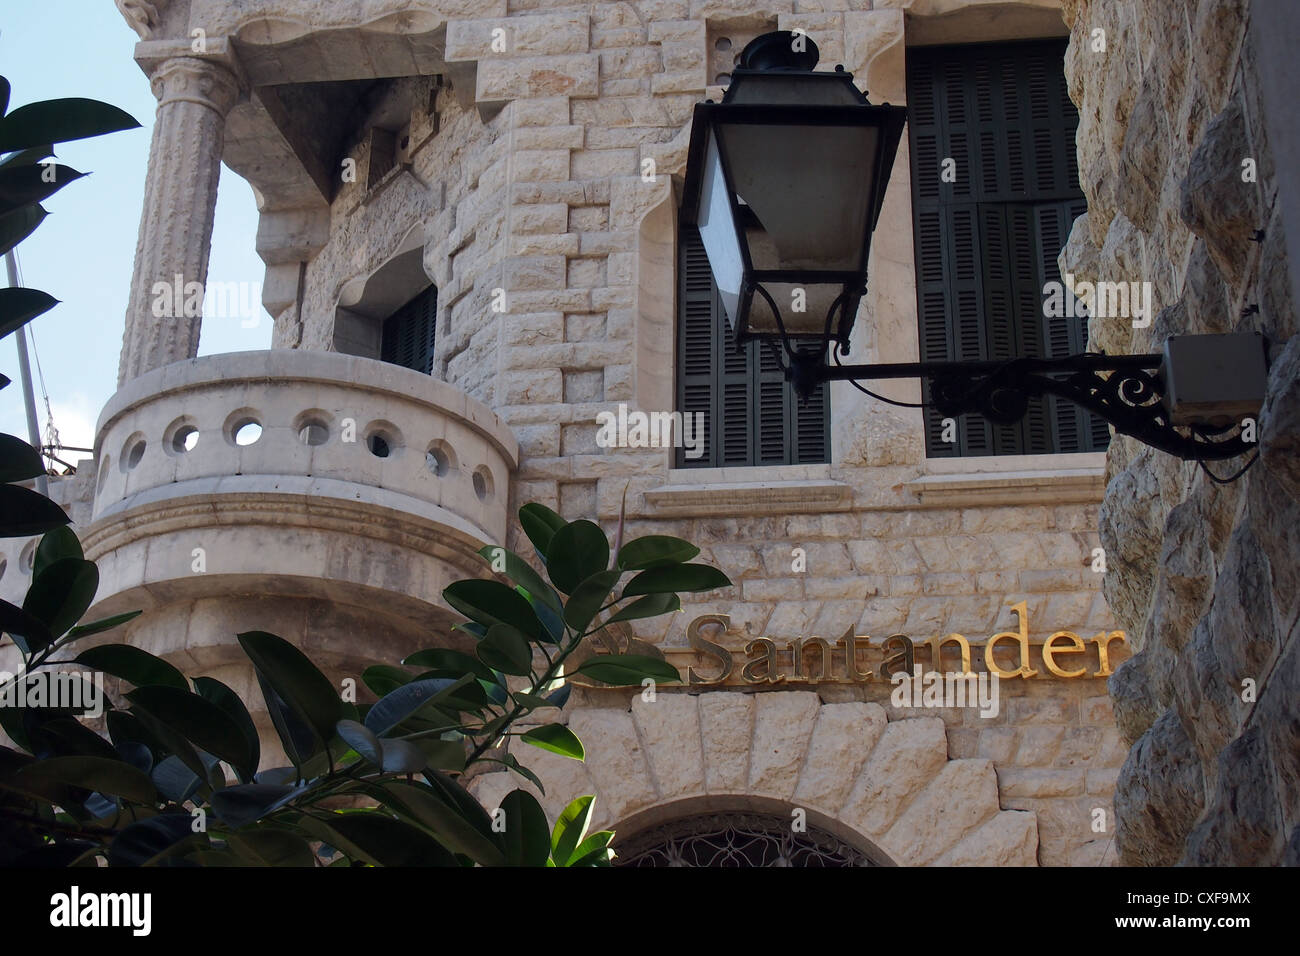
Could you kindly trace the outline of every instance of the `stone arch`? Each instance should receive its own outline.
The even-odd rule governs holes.
[[[993,762],[983,758],[949,759],[944,721],[934,716],[889,721],[881,705],[865,702],[822,703],[812,690],[751,693],[716,691],[701,695],[661,692],[651,703],[636,695],[631,706],[585,706],[572,710],[567,722],[586,747],[587,759],[581,763],[538,750],[517,756],[543,780],[547,794],[535,793],[552,819],[577,795],[596,794],[593,827],[615,829],[658,807],[698,798],[743,798],[771,800],[807,809],[835,822],[901,865],[1036,865],[1037,821],[1034,812],[1001,809]],[[513,775],[492,773],[475,778],[471,787],[489,809],[522,781]]]

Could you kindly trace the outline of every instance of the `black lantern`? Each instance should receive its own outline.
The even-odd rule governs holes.
[[[681,221],[698,227],[730,326],[741,340],[757,336],[781,342],[794,361],[791,339],[820,340],[819,359],[832,337],[844,347],[866,283],[869,248],[905,120],[905,108],[870,105],[841,66],[833,72],[813,72],[819,56],[815,42],[803,34],[781,31],[763,35],[746,46],[722,102],[695,106]]]

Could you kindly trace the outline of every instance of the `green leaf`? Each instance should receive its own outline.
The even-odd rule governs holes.
[[[7,158],[0,160],[0,168],[6,169],[36,164],[53,155],[53,144],[43,144],[9,154]]]
[[[567,524],[563,518],[546,506],[536,503],[529,503],[520,508],[519,513],[520,525],[538,552],[544,562],[549,560],[549,551],[552,539],[555,533]]]
[[[33,559],[33,576],[38,575],[54,561],[66,558],[84,560],[84,554],[76,534],[67,525],[52,530],[43,535],[36,549]]]
[[[401,661],[404,666],[453,671],[459,674],[472,673],[475,677],[492,682],[494,678],[491,669],[475,658],[462,652],[441,648],[420,650]]]
[[[0,338],[6,336],[35,318],[47,312],[60,302],[44,291],[22,288],[0,289]]]
[[[567,865],[571,867],[582,867],[608,865],[614,855],[613,851],[608,847],[615,837],[615,832],[608,830],[602,830],[590,835],[583,840],[573,852]]]
[[[500,806],[505,812],[505,832],[501,835],[506,865],[543,867],[550,854],[550,831],[545,814],[537,800],[525,790],[516,789],[508,793]]]
[[[568,524],[556,531],[551,541],[547,562],[547,571],[551,580],[562,593],[570,594],[585,580],[595,574],[608,569],[609,561],[609,544],[604,532],[591,521],[581,519]]]
[[[620,572],[615,570],[597,572],[585,580],[574,590],[566,605],[564,615],[566,623],[576,631],[582,634],[600,609],[607,603],[607,599],[620,576]]]
[[[362,757],[369,762],[377,767],[383,766],[383,746],[377,736],[368,729],[365,725],[355,721],[345,719],[339,721],[336,727],[338,735]]]
[[[682,539],[670,536],[658,535],[650,535],[628,541],[622,547],[618,556],[618,567],[623,570],[640,570],[660,566],[684,563],[699,555],[699,548]]]
[[[325,842],[352,857],[377,866],[460,866],[454,856],[421,828],[378,811],[355,811],[343,813],[332,813],[326,816],[315,815],[301,819],[299,825],[316,831]]]
[[[290,802],[296,797],[310,789],[307,784],[296,786],[261,783],[252,783],[227,787],[214,791],[209,802],[213,811],[226,825],[236,828],[243,827],[260,819]]]
[[[276,867],[315,867],[315,857],[308,843],[301,837],[283,830],[270,827],[265,827],[229,834],[227,840],[231,847],[243,859],[256,865]]]
[[[520,737],[524,742],[544,750],[582,761],[585,757],[585,751],[581,742],[569,728],[560,724],[552,723],[528,731]]]
[[[97,734],[74,717],[68,716],[50,719],[33,728],[32,737],[33,742],[51,747],[58,755],[75,756],[96,756],[111,760],[123,759],[110,742]]]
[[[0,76],[0,115],[2,115],[7,111],[12,88],[6,78]]]
[[[53,637],[62,635],[76,624],[93,602],[98,587],[99,575],[96,565],[92,562],[76,558],[62,558],[52,562],[34,577],[24,601],[23,609],[45,623]]]
[[[512,588],[498,581],[472,579],[455,582],[443,590],[443,597],[451,607],[473,620],[486,625],[507,624],[535,639],[544,637],[542,625],[528,600]]]
[[[613,686],[626,686],[639,685],[643,679],[648,677],[658,682],[675,682],[681,679],[679,672],[664,660],[642,655],[595,655],[579,666],[576,672]]]
[[[7,253],[36,230],[49,213],[39,204],[34,204],[20,207],[0,216],[0,254]]]
[[[532,650],[527,637],[518,630],[507,625],[494,624],[489,629],[487,634],[477,647],[478,656],[486,665],[506,674],[525,676],[529,674],[531,668]]]
[[[152,685],[160,685],[184,692],[189,691],[189,683],[181,672],[170,663],[142,649],[127,644],[104,644],[84,651],[75,658],[76,663],[127,681],[137,687]]]
[[[184,812],[163,814],[133,823],[124,828],[114,839],[109,848],[108,859],[110,866],[140,866],[160,862],[170,855],[193,845],[206,842],[206,834],[193,833],[191,814]]]
[[[7,210],[28,204],[41,202],[69,183],[86,175],[70,167],[52,163],[48,164],[41,163],[32,165],[18,165],[11,167],[0,167],[0,208]]]
[[[38,790],[48,784],[64,784],[119,797],[139,804],[153,804],[157,798],[156,789],[148,776],[124,761],[95,756],[57,756],[38,761],[20,770],[14,780],[23,786]]]
[[[402,686],[414,679],[414,675],[402,668],[383,664],[367,667],[362,674],[362,681],[377,697],[381,697]]]
[[[567,866],[574,851],[585,837],[591,818],[595,796],[587,795],[574,799],[561,813],[556,822],[552,835],[551,857],[557,866]]]
[[[260,762],[260,737],[250,714],[241,698],[227,685],[216,679],[208,677],[196,677],[194,681],[195,689],[198,694],[222,710],[240,729],[244,737],[250,757],[251,766],[254,771]],[[252,777],[240,777],[246,782],[250,782]]]
[[[220,707],[197,694],[167,686],[154,685],[138,687],[125,695],[135,707],[150,715],[203,750],[230,764],[243,778],[251,778],[256,771],[256,755],[252,753],[242,728]]]
[[[48,627],[45,623],[23,609],[0,599],[0,630],[10,635],[25,653],[48,646],[53,639]]]
[[[38,452],[28,443],[12,435],[0,434],[0,481],[5,482],[21,481],[45,473],[45,466]],[[0,290],[0,297],[6,292],[14,290]]]
[[[11,152],[45,144],[72,141],[140,127],[139,123],[127,113],[109,104],[86,98],[61,98],[31,103],[14,110],[0,120],[0,152]]]
[[[139,616],[143,611],[137,610],[115,615],[82,625],[74,626],[67,634],[66,643],[84,637],[110,630]]]
[[[365,717],[364,725],[378,737],[382,737],[426,706],[443,698],[473,680],[472,676],[468,674],[457,680],[445,679],[417,680],[396,689],[374,704]]]
[[[465,743],[463,738],[447,740],[426,737],[417,739],[412,742],[424,753],[426,767],[444,771],[459,773],[465,769],[466,759]]]
[[[723,572],[711,566],[699,564],[679,564],[657,567],[643,571],[630,580],[622,592],[623,597],[670,592],[702,592],[730,586],[732,582]]]
[[[323,743],[332,738],[336,722],[344,717],[342,702],[337,691],[326,676],[318,670],[303,653],[287,641],[266,632],[252,631],[237,635],[242,647],[255,666],[286,704],[309,726]]]
[[[294,710],[276,691],[261,672],[257,670],[256,675],[269,715],[286,754],[295,767],[301,769],[310,760],[325,748],[326,743]]]
[[[541,781],[533,771],[521,764],[513,754],[506,753],[500,762],[523,777],[530,782],[534,784],[543,795],[545,794],[545,789]]]
[[[545,697],[535,695],[523,692],[516,692],[511,695],[518,704],[531,710],[536,709],[554,707],[556,706],[553,702]]]
[[[674,592],[652,594],[642,597],[621,609],[606,620],[605,626],[616,622],[640,619],[653,617],[680,609],[681,605],[679,596]]]
[[[381,742],[382,752],[382,764],[381,768],[384,773],[414,773],[422,771],[426,765],[427,761],[424,751],[413,742],[400,739],[386,739]]]
[[[499,565],[504,565],[504,574],[508,577],[528,595],[540,599],[558,613],[563,610],[563,605],[558,595],[522,557],[503,547],[488,544],[477,552],[495,568]]]
[[[43,533],[57,527],[71,523],[71,520],[59,505],[35,491],[11,484],[0,484],[0,537],[5,538],[30,536]]]
[[[383,785],[417,822],[431,830],[440,842],[452,852],[462,853],[483,866],[496,866],[504,864],[504,856],[496,840],[463,816],[431,787],[399,781],[386,781]]]

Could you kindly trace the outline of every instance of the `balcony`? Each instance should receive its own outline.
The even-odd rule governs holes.
[[[475,552],[485,544],[505,542],[510,474],[518,460],[517,442],[492,411],[444,382],[375,360],[324,352],[274,350],[216,355],[167,365],[130,382],[105,406],[98,423],[92,520],[81,536],[88,557],[98,562],[102,582],[90,618],[141,608],[147,612],[113,636],[167,657],[191,673],[233,670],[226,676],[241,693],[249,676],[233,636],[241,630],[269,630],[294,641],[325,668],[357,677],[363,664],[394,660],[420,646],[447,644],[453,616],[438,604],[442,589],[457,578],[482,575],[485,565]]]

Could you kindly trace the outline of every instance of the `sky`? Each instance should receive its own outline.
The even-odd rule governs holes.
[[[10,110],[34,101],[66,97],[91,97],[122,108],[140,122],[143,128],[56,146],[58,162],[91,174],[64,187],[44,204],[50,216],[16,248],[22,285],[51,293],[61,304],[27,325],[39,425],[45,443],[47,414],[38,361],[61,444],[91,448],[97,416],[115,389],[156,102],[145,76],[132,58],[137,38],[110,0],[4,1],[0,6],[0,71],[12,86]],[[209,282],[243,282],[260,287],[265,269],[254,248],[258,216],[251,186],[222,165],[209,270]],[[270,348],[272,321],[257,305],[258,316],[204,319],[199,350],[201,354]],[[0,371],[14,383],[0,392],[0,431],[27,438],[15,334],[0,340]],[[59,456],[72,464],[89,454],[69,451]]]

